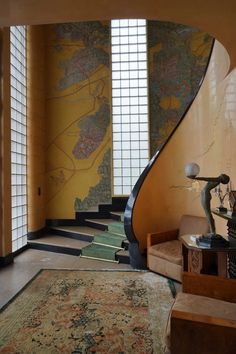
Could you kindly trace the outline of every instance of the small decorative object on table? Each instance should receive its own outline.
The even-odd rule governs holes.
[[[230,179],[228,175],[222,174],[217,177],[196,177],[200,171],[200,167],[195,163],[191,163],[186,165],[185,169],[185,173],[188,178],[196,180],[205,181],[207,182],[205,186],[201,192],[201,203],[206,215],[210,229],[210,233],[205,235],[200,236],[197,240],[197,245],[209,248],[214,247],[228,247],[229,243],[225,238],[218,234],[216,234],[215,222],[211,212],[211,204],[210,206],[211,198],[211,190],[217,187],[220,183],[225,184],[229,183]]]
[[[225,197],[229,195],[230,191],[230,187],[228,183],[227,185],[224,195],[222,190],[219,184],[215,189],[215,193],[216,195],[219,199],[220,203],[219,207],[216,208],[216,211],[223,213],[225,213],[227,212],[227,208],[224,207],[224,201]]]
[[[227,214],[230,216],[236,216],[236,191],[232,190],[229,193],[229,200],[230,210],[228,210]]]

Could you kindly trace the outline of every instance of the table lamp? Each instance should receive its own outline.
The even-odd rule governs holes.
[[[208,247],[208,248],[215,247],[227,247],[229,244],[225,238],[218,234],[216,234],[215,222],[211,212],[211,208],[210,204],[211,200],[211,190],[217,186],[221,183],[224,184],[228,184],[230,179],[228,175],[222,174],[217,177],[197,177],[200,171],[200,167],[195,163],[190,163],[185,166],[185,173],[186,177],[194,180],[205,181],[207,182],[201,192],[201,204],[205,212],[209,225],[210,233],[200,236],[196,241],[199,246]]]

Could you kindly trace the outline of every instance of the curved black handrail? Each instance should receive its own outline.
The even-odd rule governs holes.
[[[146,177],[160,155],[181,123],[188,112],[196,97],[201,87],[207,72],[212,54],[213,49],[214,47],[215,39],[213,38],[211,50],[208,59],[204,74],[200,80],[198,89],[193,97],[193,98],[187,107],[184,113],[175,127],[159,151],[157,151],[141,174],[134,187],[131,193],[127,203],[124,215],[124,227],[127,238],[129,242],[129,247],[130,263],[133,268],[140,269],[146,269],[146,263],[143,257],[140,252],[139,247],[139,243],[135,236],[133,228],[132,219],[132,213],[140,190]]]

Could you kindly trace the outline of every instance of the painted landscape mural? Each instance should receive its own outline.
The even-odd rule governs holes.
[[[167,22],[153,21],[148,21],[148,41],[149,63],[149,95],[150,105],[149,109],[150,119],[150,147],[151,157],[161,148],[182,117],[190,103],[197,93],[201,82],[205,72],[212,46],[213,38],[206,33],[199,30],[182,25]]]
[[[48,217],[73,217],[74,211],[94,209],[100,202],[111,202],[111,176],[110,159],[111,141],[110,92],[110,63],[109,24],[94,21],[90,22],[51,25],[47,29],[47,55],[48,71],[47,114],[48,119],[47,128],[47,184],[48,196],[47,205],[48,209],[47,213]]]

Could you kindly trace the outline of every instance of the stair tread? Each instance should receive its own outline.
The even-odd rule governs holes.
[[[124,211],[111,211],[110,214],[119,215],[120,216],[124,214]]]
[[[101,232],[101,230],[98,230],[98,229],[86,226],[59,226],[55,227],[51,227],[51,230],[58,230],[72,233],[88,235],[94,235]]]
[[[93,222],[98,224],[107,225],[114,224],[114,220],[112,219],[86,219],[86,221]]]
[[[88,242],[79,240],[65,237],[61,236],[53,235],[47,235],[47,234],[42,237],[37,239],[36,239],[28,241],[28,243],[35,244],[44,244],[64,247],[82,249],[80,248],[84,247],[90,243]]]

